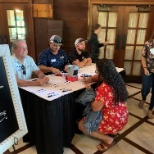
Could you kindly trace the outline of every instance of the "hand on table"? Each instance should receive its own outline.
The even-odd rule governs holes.
[[[62,72],[60,70],[56,68],[52,68],[52,73],[56,74],[60,74]]]

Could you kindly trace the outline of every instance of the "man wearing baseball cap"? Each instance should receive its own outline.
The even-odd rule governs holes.
[[[78,38],[76,39],[74,45],[75,43],[75,49],[71,52],[69,53],[68,58],[70,63],[74,65],[76,65],[80,67],[91,65],[92,61],[87,51],[85,51],[85,43],[88,41],[82,38]]]
[[[62,44],[62,40],[60,36],[56,35],[54,35],[50,37],[49,43],[49,47],[41,52],[39,58],[38,64],[41,71],[47,74],[56,73],[54,74],[59,74],[60,72],[65,70],[67,68],[65,68],[68,62],[68,59],[65,51],[61,49],[60,48]]]

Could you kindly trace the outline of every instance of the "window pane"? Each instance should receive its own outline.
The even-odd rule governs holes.
[[[101,31],[98,36],[98,39],[100,43],[106,42],[105,41],[106,29],[101,29]]]
[[[132,75],[138,75],[139,77],[141,68],[141,63],[139,62],[134,62],[133,66],[133,70]]]
[[[132,60],[133,58],[133,56],[134,46],[126,46],[125,53],[125,59],[128,60]]]
[[[99,23],[102,27],[106,27],[107,23],[107,13],[105,12],[99,12],[98,19],[98,25]]]
[[[134,44],[135,40],[135,38],[136,30],[128,30],[127,39],[127,44]]]
[[[116,27],[117,23],[117,13],[116,13],[110,12],[112,13],[109,13],[108,26],[109,27]]]
[[[12,41],[17,39],[17,35],[16,28],[9,28],[9,34],[11,43]]]
[[[25,25],[24,21],[23,12],[22,10],[16,10],[16,18],[17,26],[24,26]]]
[[[16,22],[15,24],[15,17],[14,10],[7,10],[7,14],[8,26],[15,26]]]
[[[108,29],[107,38],[108,43],[115,43],[116,31],[115,29]]]
[[[99,59],[105,58],[104,57],[104,47],[101,47],[99,51]]]
[[[144,46],[136,46],[135,54],[134,59],[135,60],[141,60],[142,54],[141,56],[141,51],[143,47]]]
[[[143,28],[147,28],[148,21],[149,17],[149,13],[140,13],[139,24],[139,26],[137,27]]]
[[[107,45],[106,48],[106,58],[111,59],[113,59],[114,51],[114,46],[112,45]]]
[[[25,28],[17,28],[18,39],[25,39]]]
[[[136,45],[137,44],[144,44],[145,40],[146,30],[138,30],[137,39]]]
[[[131,73],[132,62],[124,62],[124,67],[126,71],[126,75],[130,75]]]
[[[138,13],[130,13],[129,16],[129,20],[128,27],[132,28],[133,27],[137,27],[137,23],[138,19],[137,21],[138,17]]]

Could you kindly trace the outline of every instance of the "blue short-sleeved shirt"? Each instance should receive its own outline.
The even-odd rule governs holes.
[[[48,48],[44,50],[40,53],[39,62],[38,60],[38,65],[42,65],[50,67],[52,67],[56,68],[60,70],[63,70],[65,66],[68,62],[68,59],[65,51],[61,49],[57,52],[59,53],[55,55],[53,54],[51,49],[49,48]]]
[[[12,57],[12,63],[14,71],[18,79],[24,80],[31,79],[32,73],[35,71],[39,70],[39,69],[35,63],[32,57],[28,56],[26,56],[25,60],[24,58],[24,62],[23,64],[25,68],[26,73],[24,75],[23,72],[22,65],[15,56],[14,54]]]

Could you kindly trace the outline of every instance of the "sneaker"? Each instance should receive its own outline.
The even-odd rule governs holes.
[[[153,119],[154,117],[154,115],[151,109],[150,111],[149,109],[148,113],[148,117],[149,119]]]
[[[139,109],[140,108],[143,108],[143,106],[145,102],[146,101],[141,100],[138,104]]]

